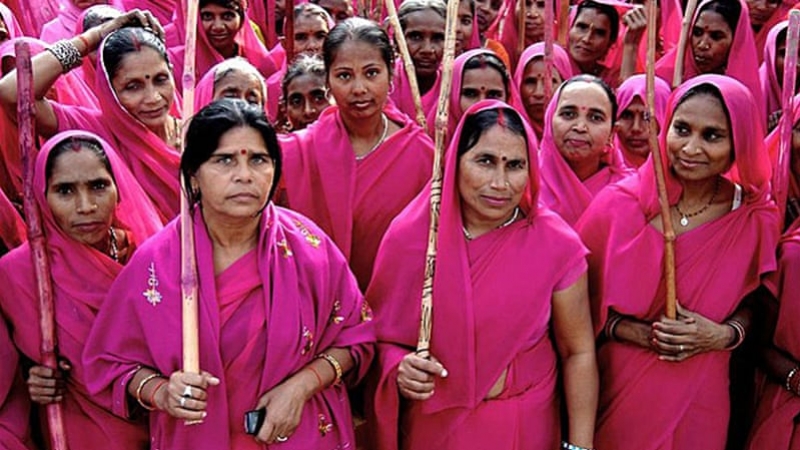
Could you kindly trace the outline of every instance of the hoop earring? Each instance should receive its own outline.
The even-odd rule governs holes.
[[[393,94],[395,90],[395,87],[394,80],[391,80],[389,89],[388,94],[389,95]]]

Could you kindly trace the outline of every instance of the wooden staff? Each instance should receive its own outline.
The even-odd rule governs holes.
[[[34,176],[36,155],[35,146],[35,104],[33,90],[33,76],[29,44],[25,42],[15,42],[18,96],[17,115],[19,130],[19,143],[23,161],[24,175],[24,192],[23,201],[29,242],[37,287],[39,301],[41,342],[40,350],[42,365],[58,371],[57,350],[57,339],[55,331],[55,316],[51,274],[41,219],[41,213],[35,200]],[[68,450],[66,433],[63,423],[63,410],[61,402],[53,402],[46,405],[46,413],[51,445],[53,450]]]
[[[422,291],[420,328],[417,346],[417,354],[426,359],[430,357],[430,347],[432,327],[433,281],[435,270],[437,250],[439,216],[443,177],[442,161],[447,141],[449,102],[449,94],[452,83],[458,10],[459,0],[448,0],[441,90],[438,101],[435,129],[435,150],[431,190],[430,224],[425,266],[425,274]]]
[[[294,57],[294,5],[295,5],[294,0],[286,0],[285,5],[286,12],[284,20],[284,38],[287,66],[287,67],[291,65]]]
[[[199,351],[198,290],[198,285],[192,216],[186,195],[181,195],[181,270],[182,318],[182,371],[200,374]],[[193,114],[194,102],[196,50],[196,28],[198,12],[198,0],[188,0],[188,11],[186,19],[186,40],[184,62],[183,95],[182,113],[183,125],[182,152],[185,151],[186,130]],[[185,421],[187,425],[197,422]]]
[[[677,52],[673,77],[673,81],[672,85],[673,89],[677,88],[682,82],[685,55],[691,24],[697,5],[697,0],[688,0],[687,7],[683,17],[682,26]]]
[[[517,54],[521,55],[524,50],[526,46],[526,38],[525,34],[526,30],[526,0],[517,0],[518,10],[517,24],[518,31]]]
[[[570,4],[568,0],[561,0],[560,5],[558,21],[558,40],[561,46],[565,48],[567,47],[568,36],[569,26],[569,12]]]
[[[657,0],[649,0],[647,13],[648,17],[647,29],[648,33],[647,66],[646,77],[647,103],[650,129],[649,140],[656,179],[659,203],[661,208],[661,218],[665,244],[664,265],[664,270],[666,282],[666,316],[674,320],[677,314],[675,260],[674,244],[675,234],[672,224],[670,207],[667,194],[665,177],[661,151],[658,140],[658,126],[655,113],[655,62],[657,34],[656,24],[657,14]]]
[[[553,39],[553,31],[554,15],[553,0],[545,0],[544,19],[544,66],[545,64],[544,80],[545,105],[547,105],[553,93],[553,85],[552,81],[554,44]],[[524,67],[521,69],[524,71]]]
[[[796,80],[796,73],[798,54],[798,39],[800,39],[800,11],[792,10],[790,14],[786,42],[782,88],[782,117],[780,132],[780,143],[777,167],[774,176],[774,182],[776,199],[781,215],[781,231],[785,224],[785,214],[787,203],[790,172],[790,164],[792,149],[792,145],[794,98],[794,91]]]
[[[415,107],[416,116],[416,120],[420,127],[427,130],[427,124],[424,110],[423,109],[413,61],[410,55],[400,22],[399,21],[396,8],[393,0],[389,0],[385,2],[387,8],[389,22],[394,31],[394,35],[397,45],[402,57],[405,71],[407,75]]]
[[[270,49],[274,48],[277,44],[278,40],[278,30],[276,30],[276,12],[275,7],[274,0],[266,0],[266,22],[267,28],[265,36],[267,43],[268,48]],[[263,0],[256,0],[261,1]]]

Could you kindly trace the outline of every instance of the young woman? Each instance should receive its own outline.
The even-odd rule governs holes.
[[[649,111],[647,106],[646,77],[642,75],[634,75],[621,84],[616,93],[619,104],[615,130],[616,134],[615,140],[616,146],[621,152],[626,166],[634,170],[643,165],[651,153],[649,137],[650,136]],[[654,94],[655,100],[655,117],[659,131],[664,125],[667,100],[671,92],[668,82],[656,77]]]
[[[538,43],[529,47],[523,52],[514,75],[514,85],[518,88],[528,121],[536,134],[537,139],[541,140],[543,135],[545,111],[550,99],[545,97],[544,76],[545,72],[544,53],[544,43]],[[553,53],[552,84],[554,92],[564,80],[570,79],[573,75],[571,64],[567,52],[557,44],[553,44]]]
[[[576,12],[568,33],[567,51],[573,64],[573,73],[577,74],[581,73],[597,76],[614,88],[619,82],[619,68],[602,64],[619,35],[620,19],[619,12],[612,5],[605,2],[592,0],[585,0],[578,5]]]
[[[322,112],[332,104],[327,83],[327,76],[324,63],[319,56],[302,55],[288,69],[282,83],[282,93],[280,105],[284,119],[279,120],[287,131],[295,131],[304,129],[316,121]]]

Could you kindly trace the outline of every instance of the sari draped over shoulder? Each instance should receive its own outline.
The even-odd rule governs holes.
[[[785,35],[788,28],[788,21],[784,21],[778,23],[770,29],[763,47],[763,61],[760,66],[759,73],[760,84],[764,103],[764,110],[767,117],[782,109],[781,99],[782,95],[782,87],[778,80],[775,62],[777,54],[777,37],[783,31]]]
[[[136,8],[144,10],[149,10],[159,21],[163,25],[169,24],[173,19],[174,13],[179,0],[121,0],[122,4],[127,11]]]
[[[255,409],[258,398],[310,363],[320,353],[332,347],[348,348],[356,364],[346,380],[350,385],[360,379],[371,361],[373,336],[372,316],[340,251],[313,223],[301,215],[269,204],[261,215],[257,247],[220,274],[214,274],[213,245],[200,211],[195,210],[194,220],[199,287],[200,368],[221,379],[220,385],[208,389],[207,416],[202,424],[189,427],[164,412],[150,412],[151,448],[155,450],[179,449],[266,449],[245,433],[242,424],[245,412]],[[133,405],[126,389],[132,375],[141,364],[168,375],[181,368],[181,315],[180,258],[180,219],[175,220],[138,250],[107,296],[116,300],[115,306],[102,309],[87,343],[83,359],[88,368],[89,387],[96,397],[119,415],[127,416]],[[288,441],[280,445],[285,449],[354,448],[353,427],[345,384],[337,384],[318,392],[305,404],[299,426]]]
[[[36,201],[41,212],[52,281],[57,340],[59,345],[59,357],[68,360],[72,368],[66,379],[66,388],[63,402],[65,430],[70,448],[145,448],[147,440],[146,426],[143,421],[129,421],[114,415],[88,393],[85,368],[81,360],[82,351],[97,313],[122,266],[108,255],[71,238],[59,227],[46,200],[45,164],[53,148],[66,139],[83,137],[100,141],[109,160],[119,196],[112,226],[126,232],[131,250],[161,228],[161,223],[154,208],[119,156],[107,143],[86,132],[73,131],[54,136],[43,147],[37,158],[34,180]],[[41,339],[38,323],[40,313],[37,286],[30,245],[26,243],[0,259],[0,307],[8,322],[12,339],[19,351],[36,364],[43,363],[40,353]]]
[[[4,318],[0,314],[0,361],[4,362],[0,366],[0,447],[4,450],[28,450],[33,449],[30,439],[29,425],[30,403],[27,392],[27,387],[23,379],[19,364],[19,354],[10,339]]]
[[[371,276],[374,259],[380,242],[391,221],[423,188],[430,180],[433,156],[433,144],[424,131],[406,116],[390,108],[384,110],[388,119],[401,126],[400,130],[390,136],[371,153],[361,160],[356,159],[338,107],[333,106],[326,109],[314,124],[303,130],[280,137],[284,158],[285,186],[289,207],[307,216],[322,228],[333,240],[348,260],[361,288],[365,291]]]
[[[382,242],[376,262],[375,275],[366,296],[375,309],[378,335],[378,362],[368,378],[367,410],[371,443],[374,449],[520,449],[525,448],[556,449],[560,438],[557,388],[557,360],[550,334],[552,292],[568,287],[586,270],[585,249],[569,226],[537,201],[538,172],[535,136],[526,125],[529,183],[520,206],[525,215],[523,219],[469,241],[465,240],[456,176],[457,163],[456,148],[465,118],[484,109],[511,108],[500,101],[482,101],[468,108],[446,155],[433,294],[435,300],[431,352],[449,372],[448,378],[437,378],[434,396],[422,403],[401,399],[397,387],[398,366],[403,357],[415,349],[419,329],[420,307],[430,216],[430,189],[419,196],[396,218]],[[505,387],[497,398],[484,400],[504,370],[507,374]]]
[[[743,205],[719,218],[680,235],[675,240],[677,296],[683,306],[716,322],[722,322],[735,312],[743,298],[760,286],[762,276],[776,269],[774,250],[778,237],[778,213],[769,195],[770,166],[760,140],[761,124],[747,117],[755,102],[746,87],[734,79],[718,75],[701,75],[684,84],[670,96],[666,118],[670,122],[677,103],[689,89],[705,82],[718,86],[730,115],[730,120],[736,157],[734,165],[725,176],[743,187]],[[632,449],[724,449],[730,412],[729,369],[730,352],[720,351],[699,354],[681,362],[661,361],[654,351],[618,341],[606,341],[598,350],[601,386],[595,445],[599,448]],[[663,236],[651,223],[660,214],[652,157],[636,174],[602,192],[575,226],[590,251],[590,292],[596,334],[600,334],[611,310],[647,322],[658,320],[664,311],[665,288],[662,273],[664,249]],[[666,175],[669,204],[679,202],[682,186],[670,169]],[[667,127],[661,127],[660,146],[666,147]],[[669,168],[666,156],[662,155],[663,164]]]
[[[398,58],[395,64],[393,75],[394,90],[390,90],[389,98],[395,107],[414,121],[417,115],[411,88],[410,82],[403,64],[402,58]],[[437,72],[435,84],[425,93],[420,93],[423,113],[425,117],[435,112],[440,93],[441,81],[441,69]]]

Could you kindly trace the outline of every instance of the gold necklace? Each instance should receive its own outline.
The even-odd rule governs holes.
[[[520,208],[516,207],[513,214],[507,221],[495,228],[496,229],[500,229],[505,227],[511,224],[517,220],[519,216],[520,212]],[[466,239],[470,241],[474,239],[473,235],[466,229],[465,225],[462,225],[462,230]]]
[[[388,133],[388,119],[386,115],[382,113],[382,117],[383,131],[381,136],[377,142],[373,146],[370,150],[360,156],[358,155],[354,158],[358,161],[362,160],[373,152],[384,142],[387,137]]]
[[[702,213],[706,211],[713,203],[719,191],[721,183],[719,177],[717,177],[713,193],[709,200],[703,207],[698,210],[694,212],[689,214],[682,212],[679,206],[679,201],[675,206],[676,210],[681,216],[679,223],[683,227],[687,227],[689,224],[689,218],[697,216]]]

